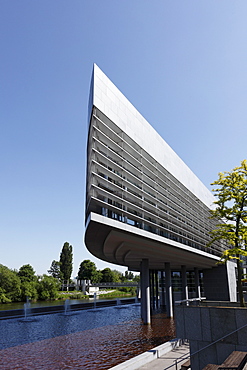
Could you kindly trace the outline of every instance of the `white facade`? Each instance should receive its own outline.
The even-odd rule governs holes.
[[[154,129],[118,89],[99,68],[95,63],[94,66],[94,86],[92,104],[96,107],[118,126],[124,132],[131,138],[152,157],[178,180],[206,205],[211,208],[215,199],[212,194],[176,153],[171,148]]]
[[[109,262],[127,266],[131,269],[140,269],[140,263],[143,258],[148,258],[150,267],[154,269],[163,269],[165,261],[171,263],[171,267],[175,269],[185,265],[190,269],[196,268],[211,268],[222,254],[223,246],[219,243],[206,247],[210,239],[209,232],[215,225],[215,221],[208,218],[214,199],[211,193],[134,107],[95,64],[94,64],[89,110],[87,182],[86,215],[86,229],[85,240],[87,248],[96,256]]]

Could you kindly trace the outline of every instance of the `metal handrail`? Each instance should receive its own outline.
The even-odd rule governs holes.
[[[198,301],[206,300],[206,297],[201,297],[197,298],[193,298],[181,300],[175,301],[175,304],[187,303],[191,302]]]
[[[220,338],[204,347],[190,355],[188,355],[185,357],[184,357],[185,355],[180,356],[179,358],[174,360],[175,364],[170,365],[170,366],[165,368],[164,370],[168,370],[169,369],[175,365],[176,366],[176,370],[178,370],[177,365],[181,362],[188,358],[190,358],[207,348],[208,348],[213,345],[220,341],[221,341],[231,335],[246,327],[247,327],[247,324],[244,325],[237,329]]]

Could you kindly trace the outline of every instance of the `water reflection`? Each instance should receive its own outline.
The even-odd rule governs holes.
[[[2,335],[0,341],[0,369],[26,369],[30,370],[41,369],[57,370],[70,369],[107,369],[134,356],[175,337],[174,321],[167,318],[165,314],[160,312],[152,316],[152,326],[143,325],[140,319],[140,307],[132,305],[126,310],[117,310],[112,307],[105,308],[98,312],[82,311],[76,315],[66,316],[59,314],[39,316],[33,323],[21,322],[17,319],[5,320],[0,322]]]

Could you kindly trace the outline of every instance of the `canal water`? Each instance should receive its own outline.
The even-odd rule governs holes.
[[[19,318],[0,320],[0,369],[7,370],[14,369],[37,370],[41,369],[50,370],[79,369],[107,369],[165,342],[175,337],[175,328],[173,320],[167,317],[163,311],[156,311],[152,316],[152,326],[143,325],[140,316],[140,305],[131,304],[124,306],[105,307],[101,309],[54,314],[34,316],[25,320]]]

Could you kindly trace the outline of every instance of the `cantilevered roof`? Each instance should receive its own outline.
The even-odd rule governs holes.
[[[219,260],[219,258],[207,252],[196,249],[180,243],[148,232],[97,214],[91,213],[87,222],[85,240],[87,246],[91,253],[97,257],[110,263],[127,266],[131,270],[139,270],[141,260],[148,257],[150,269],[163,270],[165,262],[170,262],[173,270],[179,270],[182,265],[186,265],[187,270],[197,267],[200,269],[212,268]]]

